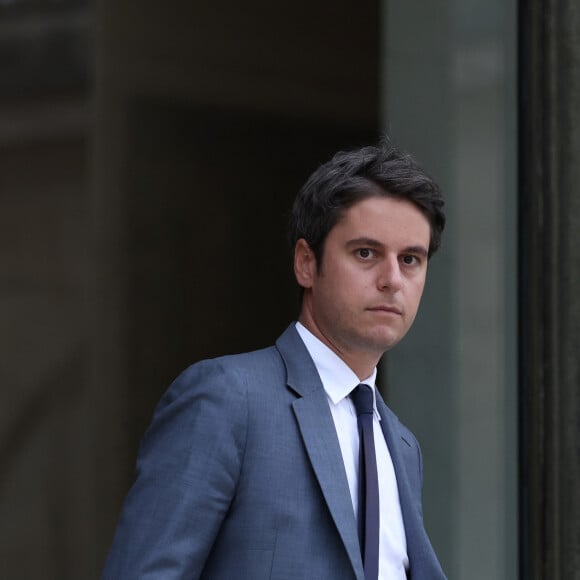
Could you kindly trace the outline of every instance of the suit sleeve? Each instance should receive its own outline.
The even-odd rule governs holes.
[[[136,480],[126,499],[103,574],[103,580],[162,579],[198,579],[235,492],[244,452],[247,424],[247,398],[243,383],[234,373],[226,371],[218,360],[199,363],[186,370],[171,386],[158,405],[151,424],[145,435],[138,455]]]

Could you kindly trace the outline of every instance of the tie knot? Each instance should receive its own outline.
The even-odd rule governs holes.
[[[357,415],[366,414],[373,414],[373,393],[372,388],[365,384],[359,384],[351,393],[351,397],[355,406]]]

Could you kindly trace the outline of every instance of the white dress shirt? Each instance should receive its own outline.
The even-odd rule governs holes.
[[[366,380],[360,381],[356,375],[343,360],[302,325],[297,321],[296,328],[314,362],[327,395],[329,404],[340,446],[354,510],[355,518],[358,513],[358,480],[359,440],[357,418],[354,405],[349,395],[354,388],[363,382],[372,388],[375,401],[374,422],[373,426],[376,452],[379,483],[380,527],[379,562],[379,579],[383,580],[406,579],[406,571],[408,564],[406,540],[395,474],[391,458],[380,424],[380,417],[376,409],[376,397],[375,390],[376,368]]]

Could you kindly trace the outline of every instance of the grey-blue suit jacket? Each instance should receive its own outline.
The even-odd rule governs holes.
[[[159,579],[250,580],[364,580],[356,522],[338,440],[326,396],[314,364],[292,324],[272,347],[255,352],[224,357],[195,364],[178,377],[161,400],[140,448],[136,480],[125,502],[102,578],[108,580]],[[377,403],[396,474],[410,562],[409,577],[413,580],[436,580],[445,578],[426,534],[422,520],[421,498],[422,472],[420,451],[416,440],[379,398]]]

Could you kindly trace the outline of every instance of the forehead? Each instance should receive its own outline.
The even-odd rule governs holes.
[[[412,238],[414,243],[422,243],[428,247],[430,236],[430,225],[428,219],[417,205],[405,199],[389,196],[371,197],[358,201],[348,208],[344,210],[334,228],[330,231],[329,236],[340,236],[349,235],[375,237],[379,241],[395,238]]]

